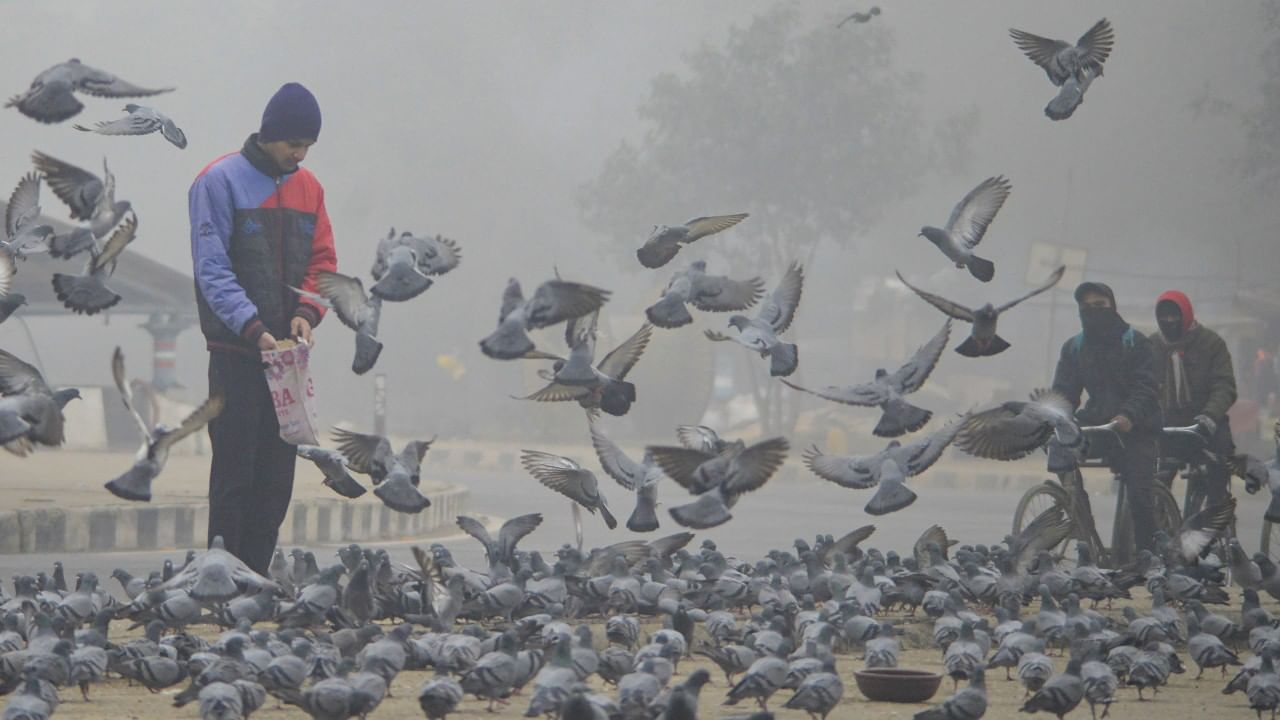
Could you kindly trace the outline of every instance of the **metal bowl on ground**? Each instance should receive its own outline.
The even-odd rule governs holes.
[[[931,671],[899,668],[876,668],[854,671],[855,679],[859,689],[868,699],[875,701],[907,703],[919,703],[927,701],[935,695],[941,683],[942,675]]]

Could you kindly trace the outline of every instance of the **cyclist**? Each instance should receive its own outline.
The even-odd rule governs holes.
[[[1077,418],[1082,425],[1099,425],[1113,423],[1122,440],[1122,446],[1115,448],[1108,459],[1111,468],[1125,484],[1137,550],[1151,549],[1156,528],[1153,495],[1154,476],[1162,421],[1150,339],[1127,324],[1117,311],[1114,293],[1108,285],[1085,281],[1075,289],[1083,332],[1064,342],[1054,376],[1053,389],[1063,394],[1078,409]],[[1082,393],[1089,395],[1081,409]]]
[[[1223,458],[1231,457],[1235,451],[1227,414],[1237,397],[1236,381],[1230,352],[1226,344],[1218,334],[1196,322],[1192,304],[1184,293],[1172,289],[1160,295],[1156,304],[1156,318],[1160,330],[1150,336],[1155,356],[1156,376],[1160,384],[1160,402],[1165,424],[1179,426],[1198,425],[1208,438],[1208,450]],[[1206,477],[1205,497],[1209,505],[1221,500],[1228,494],[1229,470],[1225,463],[1210,463]]]

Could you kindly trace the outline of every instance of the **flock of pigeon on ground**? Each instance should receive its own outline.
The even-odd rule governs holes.
[[[1280,621],[1259,605],[1259,590],[1280,600],[1280,571],[1262,553],[1249,558],[1236,540],[1218,545],[1226,524],[1215,507],[1161,533],[1131,568],[1102,569],[1082,545],[1074,567],[1053,554],[1073,532],[1063,508],[1054,507],[999,544],[955,546],[940,526],[930,527],[906,556],[863,546],[874,526],[776,551],[753,562],[726,556],[708,539],[691,552],[692,532],[592,549],[560,547],[553,564],[516,546],[543,521],[537,513],[508,520],[494,538],[475,518],[460,516],[457,525],[483,545],[489,566],[481,571],[457,565],[445,547],[414,548],[416,568],[394,564],[386,550],[349,546],[326,568],[308,551],[278,552],[264,578],[215,543],[145,578],[114,572],[125,596],[119,600],[86,571],[69,587],[59,563],[50,575],[16,576],[11,597],[0,594],[0,691],[12,694],[2,718],[44,720],[59,704],[57,688],[74,683],[88,701],[92,685],[113,673],[154,692],[185,684],[173,704],[197,703],[206,720],[245,718],[273,697],[321,719],[363,718],[375,710],[400,672],[434,669],[417,696],[428,719],[445,718],[470,694],[494,707],[524,690],[528,717],[689,719],[712,675],[704,666],[675,682],[678,665],[697,654],[720,668],[729,687],[724,705],[758,702],[762,719],[775,692],[793,690],[783,707],[825,718],[844,696],[835,655],[861,654],[868,669],[897,667],[902,632],[885,613],[923,609],[957,694],[915,717],[924,720],[977,720],[987,709],[985,669],[1015,670],[1027,693],[1022,710],[1064,716],[1084,701],[1104,716],[1126,686],[1154,694],[1184,667],[1180,649],[1201,669],[1240,667],[1223,692],[1243,692],[1257,714],[1280,707]],[[706,329],[707,340],[735,342],[767,361],[771,376],[786,378],[799,366],[799,347],[782,339],[799,308],[805,272],[793,263],[767,296],[763,279],[712,275],[699,259],[675,273],[637,331],[596,363],[597,322],[610,291],[555,276],[526,297],[513,277],[503,293],[497,328],[479,344],[491,359],[551,361],[544,388],[524,399],[580,403],[601,468],[637,498],[626,526],[637,533],[658,530],[657,486],[665,474],[694,496],[667,511],[677,525],[700,530],[723,525],[740,497],[765,485],[790,451],[787,439],[728,440],[706,426],[679,426],[676,445],[649,445],[638,462],[607,437],[598,415],[624,415],[638,396],[627,377],[655,331],[691,325],[691,311],[730,312],[731,335]],[[102,177],[38,151],[9,201],[0,253],[0,322],[24,303],[10,288],[20,260],[30,253],[89,258],[84,274],[54,274],[57,297],[76,313],[94,314],[120,301],[106,283],[139,224],[129,202],[116,200],[115,179],[104,162]],[[838,457],[810,448],[803,461],[819,477],[849,488],[876,490],[865,511],[877,516],[905,508],[916,499],[904,481],[927,470],[951,443],[982,458],[1015,459],[1045,447],[1076,454],[1084,437],[1065,398],[1039,390],[1030,398],[963,415],[925,437],[863,457]],[[353,372],[371,370],[383,347],[377,336],[382,302],[410,302],[461,261],[456,241],[391,231],[378,245],[368,294],[360,278],[327,272],[313,294],[356,334]],[[933,414],[905,400],[927,380],[948,343],[953,319],[973,325],[957,352],[968,357],[992,356],[1010,347],[997,333],[998,316],[1061,280],[1060,267],[1038,289],[1003,304],[969,308],[901,281],[949,318],[900,368],[856,385],[805,391],[835,402],[881,409],[874,435],[893,439],[923,429]],[[326,486],[349,498],[367,491],[350,473],[369,475],[382,502],[401,512],[420,512],[430,501],[416,489],[429,440],[411,441],[396,452],[387,437],[338,430],[337,449],[299,447],[324,473]],[[0,444],[19,455],[63,442],[62,408],[78,393],[53,389],[33,366],[0,350]],[[1114,33],[1102,19],[1074,45],[1012,30],[1013,40],[1062,89],[1044,112],[1054,120],[1070,117],[1112,50]],[[73,60],[50,68],[6,105],[44,123],[62,122],[84,109],[74,93],[116,98],[160,95]],[[1008,179],[992,176],[966,194],[944,225],[919,232],[957,266],[988,283],[996,266],[974,252],[1012,189]],[[221,410],[221,398],[211,397],[176,429],[152,426],[135,409],[119,349],[112,357],[113,378],[144,439],[136,464],[106,487],[123,498],[146,501],[172,444],[202,427]],[[541,483],[617,526],[594,473],[569,457],[524,450],[520,464]],[[636,255],[645,268],[663,268],[685,247],[746,220],[741,212],[655,228]],[[181,149],[187,140],[175,123],[152,108],[129,104],[126,117],[91,129],[105,135],[160,134]],[[45,181],[81,224],[62,236],[40,223],[39,190]],[[1144,585],[1154,600],[1149,614],[1125,607],[1122,619],[1083,607],[1125,598]],[[535,347],[530,330],[566,324],[564,357]],[[1227,574],[1244,595],[1238,619],[1210,611],[1205,605],[1228,603]],[[1280,485],[1280,461],[1251,464],[1253,487]],[[112,622],[146,629],[137,639],[111,641]],[[212,640],[187,632],[201,622],[226,628]],[[585,683],[595,675],[617,693],[596,693]],[[1234,648],[1246,641],[1256,656],[1242,664]],[[874,8],[843,20],[866,23],[881,12]],[[1051,651],[1070,657],[1057,669]]]

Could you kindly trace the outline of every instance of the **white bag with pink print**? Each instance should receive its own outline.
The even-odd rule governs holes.
[[[282,440],[293,445],[313,445],[318,443],[319,422],[313,385],[309,370],[309,345],[286,340],[278,342],[276,350],[262,352],[261,356],[266,368],[265,373],[279,425],[279,435]]]

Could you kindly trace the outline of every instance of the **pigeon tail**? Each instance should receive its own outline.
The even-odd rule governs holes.
[[[731,520],[732,515],[716,493],[712,492],[701,496],[693,502],[685,505],[669,508],[669,514],[681,526],[693,529],[707,529],[721,525]]]
[[[693,319],[685,304],[678,296],[669,294],[663,296],[659,301],[646,309],[646,317],[656,327],[667,329],[678,328],[692,323]]]
[[[1085,91],[1092,82],[1093,76],[1086,70],[1083,75],[1083,82],[1073,76],[1067,79],[1062,86],[1058,94],[1049,102],[1044,111],[1046,116],[1055,121],[1059,121],[1069,118],[1083,101]]]
[[[79,276],[56,273],[52,277],[52,284],[59,301],[63,302],[64,306],[76,313],[91,315],[114,306],[121,300],[121,296],[109,290],[98,275]]]
[[[412,485],[406,475],[396,474],[389,477],[374,488],[373,493],[388,507],[398,512],[415,515],[431,505],[430,500],[424,496],[418,489]]]
[[[1010,347],[1009,343],[996,334],[985,342],[981,341],[971,335],[962,344],[954,349],[957,353],[970,358],[993,356],[999,354]]]
[[[991,261],[971,254],[966,263],[967,268],[973,277],[983,282],[989,282],[993,279],[995,270],[994,263]]]
[[[352,371],[358,375],[364,374],[373,368],[377,361],[383,348],[382,343],[375,338],[362,333],[356,332],[355,351],[352,364]]]
[[[778,342],[770,351],[770,375],[777,377],[785,377],[790,375],[798,368],[798,346],[793,343]]]
[[[387,301],[396,302],[403,302],[413,299],[425,291],[432,285],[433,281],[419,272],[411,265],[397,263],[390,266],[386,274],[372,286],[370,290],[371,294]]]
[[[626,524],[627,529],[633,532],[642,533],[656,531],[659,527],[659,522],[656,513],[656,505],[652,502],[639,501],[628,520]]]
[[[610,512],[606,506],[602,505],[599,508],[601,514],[609,530],[614,530],[617,526],[617,520]]]
[[[877,437],[896,437],[918,430],[926,425],[932,417],[932,412],[915,406],[897,397],[881,406],[883,413],[872,433]]]
[[[865,506],[865,512],[870,515],[877,516],[888,514],[905,508],[914,503],[918,496],[900,480],[896,478],[886,478],[881,481],[876,492]]]
[[[515,323],[503,323],[492,334],[480,341],[480,348],[485,355],[491,358],[501,360],[511,360],[520,358],[535,349],[534,344],[525,331],[523,327]]]
[[[679,252],[680,246],[677,242],[648,242],[637,250],[636,254],[638,259],[643,266],[650,269],[657,269],[667,264]]]
[[[58,259],[69,259],[80,253],[95,247],[95,238],[90,228],[77,228],[65,235],[55,235],[49,243],[49,252],[51,257]]]
[[[148,502],[151,500],[151,483],[154,476],[142,463],[137,463],[121,476],[106,483],[104,487],[114,495],[125,500]]]
[[[601,394],[600,409],[613,416],[625,416],[636,399],[636,390],[634,384],[626,381],[610,381]]]
[[[16,413],[0,413],[0,445],[8,444],[13,441],[26,436],[28,432],[32,429],[30,424],[23,420],[21,416]]]
[[[337,479],[326,477],[323,484],[339,495],[351,499],[359,498],[368,491],[349,475],[344,473],[343,477]]]

